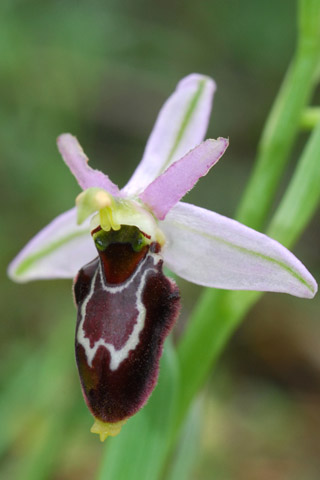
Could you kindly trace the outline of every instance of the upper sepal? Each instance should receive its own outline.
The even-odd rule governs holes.
[[[145,149],[142,159],[128,183],[122,191],[124,195],[135,195],[139,194],[171,165],[181,158],[197,145],[203,141],[208,125],[213,97],[216,87],[215,82],[209,77],[198,74],[191,74],[181,80],[178,84],[174,93],[170,96],[161,109]]]

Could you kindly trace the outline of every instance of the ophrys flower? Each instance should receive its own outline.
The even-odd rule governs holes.
[[[97,421],[93,430],[103,437],[117,433],[124,421],[138,410],[147,400],[156,384],[159,359],[165,337],[171,329],[179,309],[179,294],[175,283],[162,274],[162,261],[176,274],[195,283],[216,288],[286,292],[301,297],[313,297],[317,289],[316,282],[299,260],[278,242],[235,221],[180,200],[221,157],[228,145],[228,140],[221,138],[202,142],[207,126],[215,84],[209,77],[193,74],[182,80],[161,111],[146,147],[142,160],[126,186],[121,190],[104,174],[89,167],[88,160],[76,139],[69,134],[61,135],[58,140],[59,151],[83,190],[77,200],[77,207],[59,216],[26,245],[9,267],[9,274],[14,280],[22,282],[38,278],[76,277],[74,288],[78,312],[76,339],[76,355],[84,396],[90,409]]]

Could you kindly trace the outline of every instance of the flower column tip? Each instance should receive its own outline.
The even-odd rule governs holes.
[[[98,187],[92,187],[86,190],[85,190],[78,195],[76,199],[76,206],[78,211],[77,220],[78,224],[81,224],[88,217],[93,213],[101,210],[112,205],[113,199],[111,195],[106,191]]]

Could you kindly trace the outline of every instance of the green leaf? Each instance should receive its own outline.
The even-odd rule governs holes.
[[[49,341],[42,345],[27,357],[21,360],[21,365],[18,372],[10,377],[4,385],[0,403],[0,422],[2,426],[0,437],[0,455],[8,448],[30,424],[30,419],[37,416],[45,408],[52,410],[52,400],[58,391],[70,382],[68,375],[73,362],[73,349],[71,344],[60,339],[73,339],[73,326],[69,321],[69,316],[65,315],[58,324],[53,327]]]
[[[202,419],[203,403],[199,398],[192,406],[190,410],[185,423],[182,429],[179,444],[172,463],[165,478],[167,480],[177,480],[181,479],[185,480],[192,479],[193,470],[198,458],[200,447],[200,436],[203,425]]]
[[[104,457],[98,478],[100,480],[159,480],[168,449],[168,443],[175,413],[179,379],[176,355],[169,338],[165,346],[164,353],[161,360],[159,381],[147,405],[124,425],[120,434],[114,438],[108,438]]]

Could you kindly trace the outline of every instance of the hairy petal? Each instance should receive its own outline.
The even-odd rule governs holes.
[[[210,169],[221,157],[225,151],[228,145],[228,140],[223,138],[219,138],[216,140],[209,139],[199,145],[173,164],[162,174],[153,181],[140,196],[141,200],[148,205],[159,219],[163,220],[171,208],[195,185],[199,178],[206,175]]]
[[[276,241],[237,222],[215,213],[186,203],[179,203],[170,211],[165,220],[161,223],[161,227],[167,238],[167,243],[163,251],[163,256],[169,268],[180,276],[192,282],[207,286],[226,289],[285,292],[300,297],[312,298],[317,290],[317,285],[313,277],[298,259],[288,250]]]
[[[207,128],[210,114],[213,95],[216,87],[214,81],[208,77],[198,74],[191,74],[180,81],[175,91],[165,103],[160,112],[146,146],[142,160],[123,191],[125,195],[133,195],[141,192],[157,177],[162,173],[173,163],[182,157],[199,143],[203,141]]]
[[[115,196],[119,194],[119,188],[112,182],[111,182],[107,175],[97,170],[91,168],[88,164],[88,158],[83,151],[81,146],[76,138],[70,134],[66,133],[59,136],[57,140],[57,146],[65,162],[76,179],[78,183],[83,190],[93,187],[99,187],[104,189]]]
[[[37,279],[62,278],[73,278],[82,266],[92,260],[96,255],[95,247],[90,235],[90,229],[89,220],[78,226],[76,222],[77,213],[75,207],[57,217],[31,240],[28,243],[12,262],[9,266],[8,270],[8,274],[11,279],[18,282],[25,282]]]

